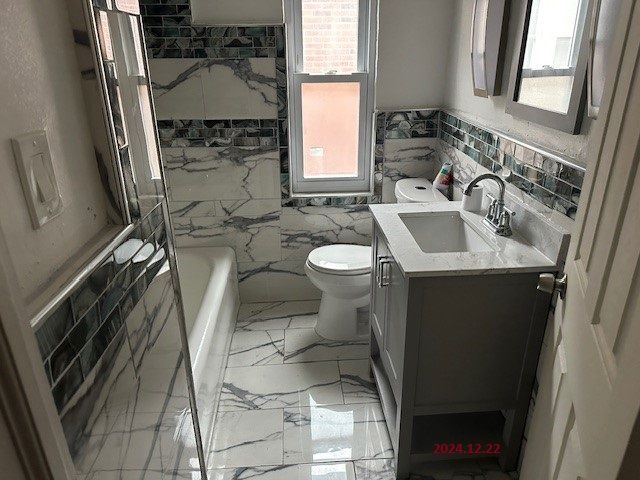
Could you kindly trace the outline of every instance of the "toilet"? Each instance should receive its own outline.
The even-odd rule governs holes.
[[[349,340],[357,337],[357,309],[369,305],[370,276],[372,260],[372,250],[370,246],[342,244],[336,244],[319,247],[310,252],[305,265],[305,272],[312,283],[323,292],[316,327],[316,333],[325,338],[333,340]]]
[[[343,244],[320,246],[309,253],[305,266],[305,272],[312,283],[323,292],[315,329],[317,334],[329,340],[348,340],[357,338],[357,309],[368,305],[370,300],[372,250],[370,246]],[[415,179],[402,179],[396,183],[395,192],[398,203],[422,203],[447,201],[447,198],[426,179],[417,178]]]

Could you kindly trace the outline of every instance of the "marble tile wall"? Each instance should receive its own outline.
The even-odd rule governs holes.
[[[371,219],[365,204],[383,202],[383,182],[387,182],[386,199],[393,202],[393,184],[404,176],[432,174],[433,142],[437,140],[437,111],[412,111],[377,114],[378,128],[382,133],[376,161],[375,186],[371,196],[291,198],[289,192],[289,174],[286,64],[283,26],[227,27],[191,25],[188,0],[165,2],[147,0],[141,2],[157,118],[177,246],[231,246],[235,249],[238,265],[241,297],[243,302],[314,299],[321,294],[305,277],[304,264],[307,254],[315,247],[338,242],[370,244]],[[388,169],[383,169],[385,144],[390,141]]]
[[[81,285],[76,288],[39,326],[35,332],[37,341],[58,411],[62,412],[69,400],[92,371],[111,342],[120,332],[128,315],[133,307],[144,295],[148,282],[161,267],[167,255],[166,232],[159,204],[128,236]]]
[[[158,204],[82,283],[42,322],[34,332],[78,478],[93,474],[129,470],[166,472],[176,468],[177,463],[197,460],[197,452],[184,446],[193,444],[193,434],[176,307],[168,259],[167,233],[162,212],[162,204]],[[123,448],[135,444],[136,448]]]

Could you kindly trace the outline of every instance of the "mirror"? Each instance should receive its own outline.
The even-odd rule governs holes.
[[[68,0],[71,22],[73,27],[76,52],[81,71],[83,92],[89,115],[90,127],[101,177],[107,191],[110,220],[115,225],[127,225],[142,217],[153,209],[161,200],[164,192],[160,163],[160,153],[154,127],[155,119],[138,2],[129,0]]]
[[[585,81],[588,53],[588,35],[587,31],[591,9],[591,0],[564,0],[560,2],[552,0],[529,0],[523,13],[521,24],[520,46],[516,53],[510,86],[507,112],[519,117],[571,133],[579,133],[585,97]]]

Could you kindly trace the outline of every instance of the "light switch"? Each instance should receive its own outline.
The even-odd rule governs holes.
[[[62,212],[62,203],[52,163],[46,132],[42,130],[21,135],[12,139],[12,143],[24,193],[34,229],[39,228]]]

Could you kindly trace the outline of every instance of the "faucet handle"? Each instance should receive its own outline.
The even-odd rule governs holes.
[[[495,219],[497,211],[498,203],[497,199],[490,193],[486,193],[486,195],[491,201],[487,211],[486,218],[491,221]]]

